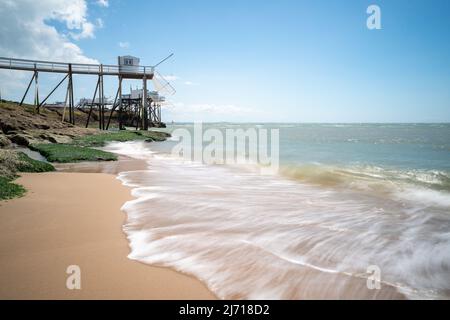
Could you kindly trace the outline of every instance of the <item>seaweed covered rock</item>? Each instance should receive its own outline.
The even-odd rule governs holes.
[[[8,179],[12,179],[16,177],[18,172],[43,172],[54,171],[55,169],[52,165],[46,162],[36,160],[32,159],[22,152],[10,149],[11,150],[0,149],[0,176]]]
[[[18,163],[20,162],[19,158],[18,153],[12,150],[8,150],[0,149],[0,176],[9,180],[14,178],[16,177],[17,167]]]
[[[11,144],[11,142],[5,135],[1,134],[0,135],[0,148],[2,148],[9,147]]]
[[[35,143],[40,142],[40,139],[37,139],[30,134],[26,133],[19,133],[9,136],[9,138],[12,142],[22,146],[28,146],[31,144]]]
[[[39,135],[38,137],[44,140],[46,140],[52,143],[61,143],[65,144],[70,143],[72,142],[72,138],[68,136],[64,135],[51,133],[45,132],[44,132],[40,134]]]

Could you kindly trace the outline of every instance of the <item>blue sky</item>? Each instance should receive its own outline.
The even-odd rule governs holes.
[[[69,40],[81,49],[83,56],[108,64],[115,64],[118,55],[129,54],[140,57],[143,64],[151,65],[172,52],[174,57],[162,65],[158,71],[169,77],[178,94],[168,99],[173,103],[163,111],[164,121],[211,121],[336,122],[450,122],[450,1],[442,0],[425,1],[411,0],[382,1],[378,0],[330,1],[234,1],[136,1],[110,0],[107,7],[94,1],[87,1],[85,19],[95,25],[95,36]],[[367,6],[377,4],[381,10],[382,30],[369,30],[366,26]],[[95,79],[80,78],[76,83],[78,97],[92,95]],[[67,20],[46,19],[45,23],[63,34],[68,32]],[[106,94],[113,96],[116,84],[116,79],[108,79]],[[10,90],[7,94],[12,98],[19,97],[21,90]],[[57,80],[48,78],[48,86]]]

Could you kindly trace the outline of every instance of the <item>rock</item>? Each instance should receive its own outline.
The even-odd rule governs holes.
[[[4,148],[10,146],[11,144],[11,142],[5,135],[1,134],[0,135],[0,148]]]
[[[51,133],[43,133],[39,135],[39,138],[46,140],[52,143],[69,143],[73,140],[68,136],[64,135],[60,135]]]
[[[31,138],[30,137],[23,134],[15,134],[10,137],[10,140],[14,143],[24,146],[28,146],[30,143]]]
[[[71,142],[73,138],[99,132],[98,129],[88,128],[84,128],[85,118],[78,121],[84,126],[80,127],[61,121],[61,108],[50,109],[42,108],[40,114],[35,113],[34,106],[25,105],[20,107],[17,103],[9,102],[0,102],[0,134],[5,134],[7,138],[15,143],[26,146],[31,143],[67,143]],[[82,113],[84,118],[87,116]],[[91,118],[95,118],[94,114]]]
[[[19,133],[9,137],[9,138],[11,141],[12,142],[22,146],[27,146],[34,143],[41,143],[43,142],[39,140],[34,138],[34,137],[23,133]]]
[[[50,126],[46,124],[38,124],[35,126],[39,129],[43,129],[45,130],[50,129]]]
[[[20,132],[13,130],[9,131],[8,130],[7,136],[11,136],[16,134]]]
[[[18,127],[19,125],[17,121],[18,120],[5,118],[6,119],[0,119],[0,127],[3,132],[3,133],[7,133],[10,131],[16,130],[20,129]]]

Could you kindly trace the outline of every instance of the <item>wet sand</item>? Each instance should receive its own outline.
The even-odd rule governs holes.
[[[22,174],[17,182],[25,186],[28,192],[23,198],[0,202],[0,286],[0,299],[213,299],[216,297],[201,282],[194,278],[169,269],[150,266],[128,259],[129,249],[127,240],[122,230],[125,214],[119,210],[125,202],[131,199],[130,190],[122,185],[113,174],[126,167],[130,170],[135,170],[144,163],[129,159],[128,163],[122,161],[105,163],[95,168],[87,164],[69,165],[62,165],[60,170],[97,171],[110,173],[70,173],[66,172]],[[81,290],[69,290],[66,286],[68,275],[65,270],[71,265],[78,265],[81,270]]]
[[[100,161],[92,162],[88,161],[75,163],[53,163],[54,167],[60,172],[67,172],[90,173],[105,173],[113,175],[116,175],[121,172],[128,171],[145,170],[148,166],[146,161],[141,159],[137,159],[129,157],[122,155],[118,155],[118,161]]]

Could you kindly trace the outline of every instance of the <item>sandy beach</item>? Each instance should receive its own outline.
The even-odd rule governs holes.
[[[1,223],[0,230],[0,299],[215,299],[214,295],[197,279],[174,271],[170,269],[150,266],[128,259],[129,249],[127,240],[122,230],[122,226],[126,216],[119,210],[126,201],[132,199],[129,188],[123,186],[115,175],[106,173],[91,173],[58,172],[22,174],[17,181],[29,191],[23,198],[0,202]],[[66,270],[69,265],[78,265],[81,269],[81,290],[70,290],[66,288],[67,275]],[[120,162],[109,163],[106,171],[117,172]]]

